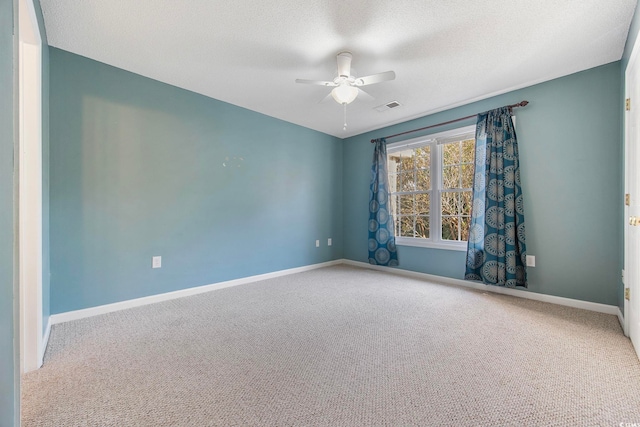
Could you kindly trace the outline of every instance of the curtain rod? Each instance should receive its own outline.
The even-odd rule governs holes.
[[[468,119],[478,116],[476,114],[468,116],[448,121],[432,125],[416,129],[407,131],[392,135],[384,137],[384,139],[387,139],[403,135],[420,131],[449,124]],[[529,102],[524,100],[519,103],[513,104],[506,106],[506,107],[511,109],[514,108],[527,106]],[[375,143],[376,139],[372,139],[370,143]]]

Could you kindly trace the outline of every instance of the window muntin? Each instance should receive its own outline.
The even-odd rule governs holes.
[[[474,138],[475,126],[466,127],[388,145],[388,173],[391,203],[395,224],[396,243],[402,245],[411,245],[465,250],[471,214],[475,142]]]

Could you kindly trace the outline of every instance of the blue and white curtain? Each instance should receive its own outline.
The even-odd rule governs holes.
[[[478,114],[476,133],[475,174],[474,179],[472,215],[468,243],[465,279],[481,281],[488,284],[510,287],[527,287],[526,266],[525,224],[524,220],[523,199],[521,188],[517,139],[511,116],[510,108],[505,107]]]
[[[375,145],[371,173],[369,213],[369,237],[368,241],[369,257],[369,263],[375,265],[394,266],[398,266],[398,260],[395,242],[394,229],[394,223],[390,208],[388,185],[386,140],[383,138],[375,141]]]

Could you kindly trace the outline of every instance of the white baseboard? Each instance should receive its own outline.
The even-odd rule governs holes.
[[[51,315],[49,319],[50,326],[52,325],[85,318],[108,313],[155,303],[199,294],[221,289],[260,281],[269,279],[298,273],[335,265],[341,264],[343,260],[332,261],[278,271],[201,286],[144,297],[78,310],[60,313]]]
[[[150,304],[199,294],[229,287],[241,285],[298,273],[335,265],[343,264],[385,272],[439,283],[450,284],[480,290],[572,307],[609,314],[617,315],[621,323],[624,324],[622,314],[619,308],[615,306],[561,297],[502,287],[486,285],[480,283],[400,269],[373,265],[367,263],[345,259],[332,261],[268,273],[165,293],[78,310],[51,315],[46,329],[41,358],[43,357],[50,331],[52,325]]]
[[[550,303],[614,315],[618,315],[619,309],[617,306],[603,304],[549,295],[509,288],[482,284],[482,283],[463,280],[434,275],[395,268],[373,265],[367,263],[344,259],[343,258],[342,262],[349,265],[392,273],[393,274],[422,279],[435,282],[456,285],[491,292],[503,294]]]
[[[38,357],[38,366],[40,367],[42,366],[44,361],[44,357],[48,343],[50,335],[52,323],[51,321],[51,317],[49,317],[42,340],[41,346]]]

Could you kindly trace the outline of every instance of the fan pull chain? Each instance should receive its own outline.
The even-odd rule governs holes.
[[[344,109],[344,124],[343,131],[346,131],[347,129],[347,104],[345,103],[343,103]]]

